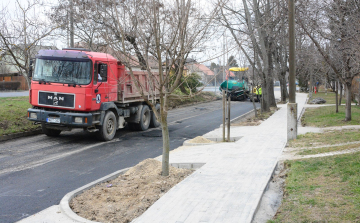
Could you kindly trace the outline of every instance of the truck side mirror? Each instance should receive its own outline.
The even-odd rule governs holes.
[[[103,82],[107,82],[107,64],[100,64],[100,75],[102,79],[101,81]]]
[[[98,81],[98,63],[96,62],[94,66],[94,71],[93,75],[94,79],[93,84],[96,85]],[[97,93],[96,91],[95,93]]]
[[[30,59],[29,68],[29,70],[28,77],[31,78],[33,73],[33,59]]]

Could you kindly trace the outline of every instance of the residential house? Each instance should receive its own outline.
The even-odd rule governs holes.
[[[194,73],[198,74],[201,78],[201,81],[204,85],[213,84],[215,75],[214,72],[204,65],[194,62],[196,63],[188,63],[187,62],[186,67],[188,74]]]

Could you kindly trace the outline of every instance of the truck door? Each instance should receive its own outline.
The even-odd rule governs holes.
[[[96,62],[94,66],[94,77],[93,86],[95,97],[95,101],[94,99],[92,100],[93,106],[93,108],[98,109],[99,109],[102,102],[107,102],[109,101],[108,76],[108,66],[106,63],[102,62]]]

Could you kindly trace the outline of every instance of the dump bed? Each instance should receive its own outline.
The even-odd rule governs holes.
[[[125,65],[120,65],[122,66],[118,66],[118,102],[125,103],[137,102],[144,101],[141,92],[146,96],[148,100],[154,100],[158,99],[158,90],[155,89],[156,82],[155,77],[158,81],[158,72],[152,74],[154,75],[149,75],[147,71],[137,70],[132,71],[134,77],[135,77],[136,81],[135,82],[129,70],[125,70]],[[140,86],[140,90],[136,86],[136,82],[138,82]]]

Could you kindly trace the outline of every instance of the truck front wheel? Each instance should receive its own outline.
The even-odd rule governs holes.
[[[98,138],[101,140],[105,141],[109,141],[113,139],[115,135],[117,127],[117,121],[115,116],[113,112],[112,111],[108,111],[105,116],[104,119],[103,125],[101,126],[99,126]]]
[[[140,116],[140,122],[135,124],[138,130],[143,131],[147,130],[149,128],[151,117],[151,112],[148,106],[147,105],[143,105]]]
[[[45,123],[42,123],[41,125],[43,133],[47,135],[48,136],[58,136],[61,132],[61,130],[51,129],[47,128]]]

